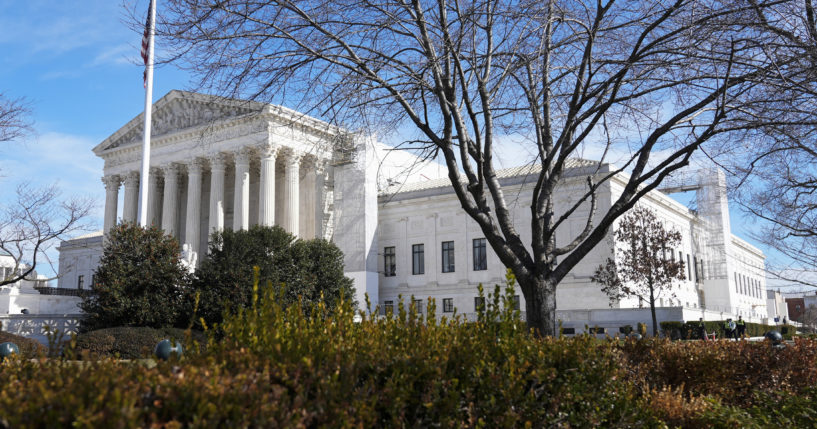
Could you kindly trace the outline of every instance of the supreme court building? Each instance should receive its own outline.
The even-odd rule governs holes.
[[[465,214],[449,183],[444,166],[423,162],[408,152],[390,150],[370,137],[354,134],[285,107],[173,90],[154,103],[148,193],[148,221],[176,237],[188,250],[183,257],[206,258],[209,234],[225,228],[244,229],[256,224],[280,226],[300,238],[324,238],[332,241],[344,252],[345,274],[354,281],[358,303],[365,303],[364,294],[383,311],[414,298],[420,304],[431,296],[444,313],[473,313],[478,306],[477,285],[483,284],[489,289],[504,282],[505,270],[475,222]],[[719,320],[740,315],[753,322],[767,320],[763,252],[731,234],[724,173],[712,170],[679,178],[663,192],[651,191],[640,203],[653,209],[661,220],[683,234],[682,244],[668,254],[686,263],[688,273],[671,294],[661,298],[659,320]],[[586,325],[615,327],[647,320],[642,302],[632,299],[611,303],[590,278],[596,266],[615,254],[611,234],[574,268],[557,290],[557,313],[566,328],[579,330]],[[141,167],[143,115],[138,115],[92,150],[104,160],[103,182],[106,190],[104,232],[120,221],[136,222]],[[102,231],[61,243],[59,288],[89,288],[102,251]],[[531,234],[529,198],[538,170],[530,165],[496,171],[506,195],[516,195],[508,201],[518,231],[524,236]],[[581,193],[588,174],[606,174],[612,167],[595,161],[574,159],[565,175],[555,210],[563,213]],[[557,231],[557,242],[568,242],[581,231],[592,211],[582,206]],[[627,179],[620,172],[598,189],[598,207],[604,211],[620,194]],[[692,210],[668,196],[672,191],[696,189],[698,210]],[[517,288],[519,309],[525,310],[524,297]]]

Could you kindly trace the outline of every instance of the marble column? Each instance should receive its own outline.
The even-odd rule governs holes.
[[[223,155],[219,154],[210,158],[211,171],[210,198],[210,211],[208,235],[216,231],[222,231],[224,227],[224,189],[225,163]]]
[[[250,174],[249,170],[250,162],[250,151],[242,150],[235,154],[235,173],[234,206],[234,219],[233,230],[247,230],[249,227],[249,210],[250,188]]]
[[[120,177],[116,175],[109,175],[102,178],[103,183],[105,184],[106,192],[106,196],[104,220],[104,233],[107,234],[110,229],[116,224],[117,218],[118,193],[121,181]]]
[[[178,167],[174,164],[170,164],[162,167],[164,178],[163,200],[161,228],[168,234],[172,236],[176,235],[178,212]]]
[[[305,239],[310,239],[315,238],[315,221],[316,191],[317,171],[316,173],[317,160],[314,156],[302,159],[301,166],[301,179],[299,189],[301,195],[299,212],[300,216],[300,227],[299,236]]]
[[[295,152],[290,152],[285,160],[284,187],[284,199],[286,210],[285,222],[284,229],[297,237],[300,233],[299,226],[300,191],[299,187],[301,155]]]
[[[159,169],[155,168],[150,168],[148,182],[148,194],[147,217],[147,226],[158,225],[160,221],[158,214],[160,207],[159,191],[160,185]]]
[[[260,168],[259,199],[259,214],[258,225],[273,226],[275,222],[275,166],[277,154],[277,148],[266,146],[261,151]]]
[[[326,185],[327,163],[325,160],[317,160],[315,166],[315,181],[314,188],[315,196],[314,217],[313,221],[314,225],[314,232],[315,238],[324,238],[324,222],[326,198],[325,192],[326,190]]]
[[[137,216],[139,192],[139,173],[135,171],[131,171],[127,175],[124,181],[124,189],[125,187],[123,210],[123,218],[125,222],[133,223],[137,221]]]
[[[188,172],[187,212],[185,234],[185,238],[184,242],[189,245],[191,251],[199,252],[200,230],[200,213],[202,172],[203,168],[200,160],[194,160],[187,166]]]

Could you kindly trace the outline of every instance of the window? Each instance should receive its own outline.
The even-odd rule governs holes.
[[[92,274],[91,279],[91,284],[90,282],[91,289],[93,289],[95,285],[95,274]]]
[[[443,312],[446,313],[450,313],[454,311],[453,300],[453,298],[444,298],[443,301]]]
[[[735,283],[736,293],[737,293],[741,292],[739,290],[738,276],[737,272],[734,273]]]
[[[77,285],[77,289],[83,289],[84,287],[84,275],[80,275],[78,276]]]
[[[571,327],[569,328],[562,328],[561,333],[564,335],[575,335],[575,328]]]
[[[698,267],[699,259],[698,261],[697,257],[693,257],[693,260],[694,264],[693,264],[695,280],[697,283],[699,280],[699,272]]]
[[[413,301],[417,314],[423,314],[424,301],[421,299],[416,299]]]
[[[442,273],[454,272],[455,270],[454,241],[446,241],[442,243]]]
[[[518,311],[520,310],[520,296],[518,295],[514,295],[512,300],[513,310]]]
[[[474,271],[487,270],[486,238],[473,239],[473,267]]]
[[[485,298],[483,297],[475,297],[474,300],[474,304],[475,312],[481,312],[485,310]]]
[[[693,281],[692,272],[692,268],[690,258],[690,254],[687,254],[687,263],[688,279],[691,281]]]
[[[394,308],[393,301],[389,300],[388,300],[384,302],[384,313],[385,315],[392,314]]]
[[[384,252],[384,275],[387,277],[391,277],[396,275],[396,264],[395,247],[385,247]]]
[[[412,274],[417,275],[424,274],[424,244],[413,244],[412,247]]]

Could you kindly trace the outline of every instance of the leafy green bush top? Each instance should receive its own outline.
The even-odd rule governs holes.
[[[343,275],[343,253],[332,243],[322,239],[306,240],[296,240],[294,236],[277,226],[269,227],[256,225],[247,230],[226,230],[214,233],[211,239],[208,257],[201,262],[193,286],[199,297],[197,315],[208,325],[221,322],[225,308],[247,308],[251,302],[253,278],[253,267],[260,267],[260,283],[284,287],[279,297],[284,307],[300,301],[303,306],[322,301],[332,309],[342,300],[351,301],[354,296],[354,288],[351,280]]]
[[[84,298],[80,306],[86,315],[82,320],[81,327],[83,331],[119,326],[146,326],[155,328],[188,325],[191,315],[186,313],[185,296],[189,287],[188,272],[179,260],[180,250],[177,241],[157,227],[144,228],[128,223],[122,223],[111,229],[106,237],[102,258],[94,277],[93,294]]]

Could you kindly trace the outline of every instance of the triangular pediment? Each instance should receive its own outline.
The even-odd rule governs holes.
[[[176,90],[172,90],[153,104],[152,115],[151,138],[159,137],[185,130],[213,124],[226,120],[260,112],[266,105],[262,103],[238,100],[215,96]],[[143,138],[144,118],[144,112],[133,119],[94,148],[94,152],[99,155],[108,150],[141,142]]]

